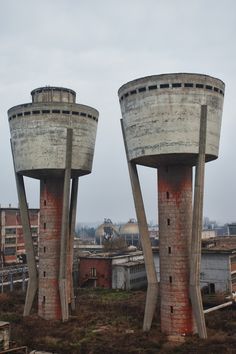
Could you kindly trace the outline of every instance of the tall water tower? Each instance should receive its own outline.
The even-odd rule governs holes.
[[[73,303],[72,265],[73,257],[73,243],[77,197],[79,177],[91,173],[98,118],[98,111],[91,107],[76,103],[76,93],[70,89],[59,87],[43,87],[31,91],[32,103],[22,104],[11,108],[8,112],[12,150],[21,216],[24,232],[28,266],[30,276],[25,304],[24,315],[29,315],[35,293],[38,288],[38,315],[46,319],[58,319],[67,320],[69,316],[69,310]],[[39,265],[37,270],[35,260],[30,228],[23,176],[40,179],[40,225],[39,248]]]
[[[122,115],[122,126],[138,222],[143,224],[143,235],[140,228],[141,237],[144,241],[144,253],[149,252],[147,260],[151,257],[150,244],[145,244],[149,233],[145,233],[145,214],[136,165],[142,165],[158,169],[158,205],[160,248],[160,287],[161,309],[161,330],[169,336],[192,334],[194,330],[193,311],[200,337],[206,337],[206,331],[201,299],[199,280],[199,273],[201,249],[201,227],[203,192],[204,170],[205,161],[210,161],[218,158],[218,153],[225,84],[221,80],[206,75],[198,74],[178,73],[149,76],[126,83],[118,91]],[[192,166],[196,166],[196,172],[194,198],[194,207],[192,207]],[[150,304],[157,293],[156,289],[152,294],[152,298],[146,306],[149,310],[149,328],[154,309]],[[150,284],[154,284],[156,280],[152,272],[153,262],[149,260],[150,266]]]

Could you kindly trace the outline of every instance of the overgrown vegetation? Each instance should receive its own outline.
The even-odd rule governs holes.
[[[236,308],[228,308],[208,314],[206,318],[209,338],[202,341],[195,336],[187,338],[185,343],[177,346],[167,343],[165,338],[160,332],[158,312],[155,316],[151,331],[147,333],[142,333],[142,324],[145,301],[145,292],[140,291],[130,292],[101,289],[81,289],[78,294],[76,310],[69,322],[65,323],[49,321],[45,321],[37,317],[36,312],[28,318],[22,318],[24,295],[20,292],[4,294],[0,294],[0,320],[11,321],[11,339],[18,345],[27,345],[30,349],[45,350],[57,353],[63,353],[72,354],[76,353],[87,354],[120,354],[124,353],[147,354],[172,354],[177,353],[196,354],[207,353],[236,353]]]

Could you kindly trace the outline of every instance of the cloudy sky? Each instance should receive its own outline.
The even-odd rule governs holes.
[[[135,215],[119,120],[121,116],[117,92],[120,86],[130,80],[144,76],[170,72],[192,72],[208,74],[222,79],[226,84],[226,89],[219,159],[206,165],[205,198],[204,214],[222,223],[236,221],[236,120],[235,99],[236,77],[236,2],[232,0],[102,0],[0,0],[0,106],[1,112],[0,147],[1,168],[0,179],[0,206],[17,205],[17,199],[9,141],[9,131],[7,117],[7,110],[14,105],[31,101],[31,89],[46,85],[67,87],[77,91],[77,102],[91,106],[99,110],[100,114],[92,175],[81,177],[79,194],[77,222],[102,221],[104,217],[111,218],[114,222],[127,220]],[[148,219],[155,222],[157,213],[156,171],[153,169],[139,168]],[[39,199],[38,181],[27,179],[27,194],[30,206],[37,207]]]

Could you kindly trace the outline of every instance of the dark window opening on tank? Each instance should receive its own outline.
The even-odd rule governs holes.
[[[224,95],[224,93],[221,89],[220,92],[220,94]]]
[[[206,85],[206,89],[211,90],[212,90],[212,86],[208,85]]]
[[[63,109],[62,114],[70,114],[70,111],[66,110],[64,110]]]
[[[170,219],[168,217],[167,222],[168,227],[170,224]]]
[[[149,91],[150,90],[154,90],[157,89],[157,85],[150,85],[152,86],[148,86]]]
[[[43,272],[43,277],[46,277],[46,271]]]
[[[173,306],[170,306],[170,312],[173,313]]]
[[[73,111],[72,110],[72,115],[79,115],[79,112]]]
[[[137,90],[140,92],[145,92],[146,91],[146,87],[142,87]]]
[[[215,284],[214,283],[210,283],[209,286],[209,293],[211,294],[215,294]]]
[[[18,117],[23,115],[23,113],[18,113],[17,115]]]
[[[172,83],[172,88],[175,88],[182,87],[182,84],[180,83]]]
[[[121,102],[124,98],[122,95],[120,99],[121,99]]]
[[[46,200],[44,200],[44,206],[46,206]]]
[[[196,84],[196,88],[204,88],[204,85],[202,84]]]
[[[32,113],[29,111],[26,112],[24,112],[24,116],[29,115]]]
[[[88,118],[92,118],[92,115],[88,114]]]
[[[166,198],[169,199],[169,192],[167,190],[166,194]]]
[[[46,302],[46,298],[47,297],[43,296],[43,304],[47,303]]]
[[[44,231],[46,228],[46,223],[44,223]]]
[[[93,117],[93,120],[96,121],[96,117]]]
[[[215,87],[214,86],[214,91],[217,92],[219,92],[219,89]]]
[[[38,110],[34,110],[36,111],[32,111],[32,114],[40,114],[40,111]]]
[[[160,84],[160,88],[162,89],[167,88],[169,88],[169,84]]]
[[[46,114],[50,113],[50,110],[42,110],[43,115],[44,114]]]
[[[171,247],[168,247],[168,254],[171,254]]]
[[[16,118],[16,115],[13,115],[12,118]]]
[[[129,93],[126,93],[124,96],[124,97],[128,97],[129,95]]]
[[[86,113],[80,112],[80,116],[86,117],[87,116]]]
[[[11,119],[13,118],[9,117],[9,121],[11,121]]]
[[[171,285],[172,283],[172,276],[169,276],[169,281]]]
[[[193,87],[193,83],[185,83],[184,86],[185,87],[189,88]]]
[[[44,245],[43,252],[46,253],[46,247]]]
[[[137,94],[137,91],[135,90],[131,90],[133,91],[130,91],[131,96],[132,95]]]
[[[53,111],[52,109],[52,113],[57,113],[57,114],[61,112],[62,111],[58,110],[54,109]]]

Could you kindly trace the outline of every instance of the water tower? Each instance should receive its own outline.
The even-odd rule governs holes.
[[[29,271],[29,279],[24,312],[24,316],[29,314],[35,294],[38,288],[38,315],[46,319],[61,320],[67,320],[69,316],[69,310],[73,303],[72,265],[73,257],[73,243],[77,197],[79,177],[91,173],[98,118],[98,111],[91,107],[76,103],[76,93],[70,89],[59,87],[43,87],[31,91],[32,103],[23,104],[10,108],[8,113],[11,137],[11,142],[19,202],[24,233]],[[23,176],[40,179],[40,225],[39,248],[39,264],[37,269],[34,255]]]
[[[138,222],[143,246],[144,256],[149,263],[146,267],[150,288],[147,297],[144,325],[144,329],[149,329],[154,310],[157,292],[153,261],[148,238],[145,213],[136,165],[141,165],[156,168],[158,172],[158,204],[160,251],[160,287],[161,309],[161,330],[169,336],[176,336],[194,333],[194,317],[200,337],[206,337],[206,331],[200,291],[199,276],[201,249],[202,206],[203,198],[204,166],[206,162],[216,159],[218,154],[223,102],[225,85],[221,80],[207,75],[183,73],[148,76],[126,83],[118,91],[122,115],[122,127]],[[196,166],[194,197],[194,206],[192,207],[192,166]]]

